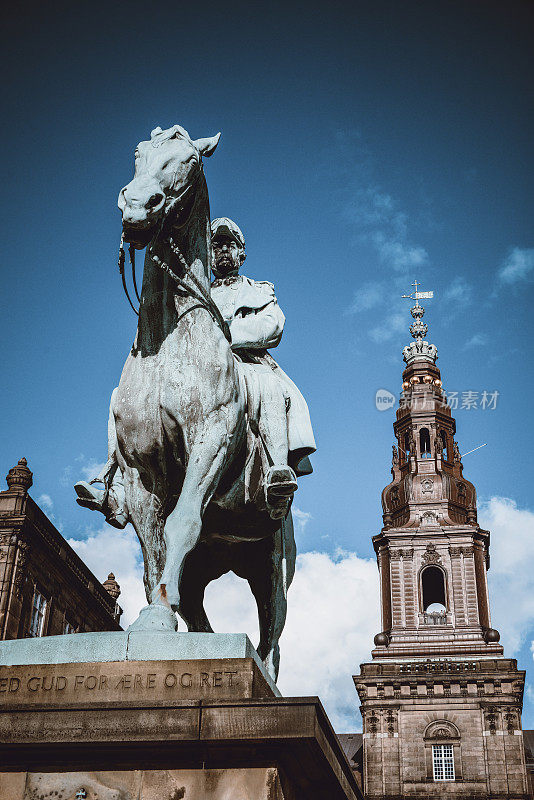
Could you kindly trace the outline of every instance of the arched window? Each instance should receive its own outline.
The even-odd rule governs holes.
[[[419,433],[420,445],[420,452],[422,458],[431,458],[430,436],[428,428],[421,428]]]
[[[431,565],[424,568],[421,575],[421,585],[423,612],[427,613],[436,613],[442,615],[446,613],[446,600],[445,579],[443,571],[437,566]]]
[[[440,436],[442,444],[443,450],[443,458],[446,460],[450,460],[448,459],[447,442],[447,438],[446,434],[444,430],[440,430]]]
[[[410,439],[409,434],[407,431],[404,435],[404,449],[406,457],[407,458],[410,454]]]

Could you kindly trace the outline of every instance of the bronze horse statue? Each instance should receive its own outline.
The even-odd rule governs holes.
[[[260,488],[267,461],[261,439],[248,422],[246,393],[230,346],[228,329],[210,296],[210,209],[202,159],[213,154],[220,136],[195,141],[178,125],[166,130],[157,129],[136,148],[134,178],[119,194],[124,240],[136,249],[146,248],[137,333],[110,406],[107,490],[118,480],[131,521],[140,540],[145,565],[144,580],[149,604],[133,627],[177,627],[175,611],[184,619],[189,631],[212,632],[203,604],[206,584],[231,570],[248,581],[258,607],[260,634],[258,653],[275,681],[279,665],[279,640],[286,618],[286,593],[294,574],[296,555],[289,496],[276,519],[266,506]]]

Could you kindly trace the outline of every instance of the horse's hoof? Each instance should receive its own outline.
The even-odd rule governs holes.
[[[168,607],[159,603],[154,603],[143,608],[140,613],[138,618],[128,627],[127,632],[138,631],[159,631],[176,632],[178,628],[178,621],[173,611]]]

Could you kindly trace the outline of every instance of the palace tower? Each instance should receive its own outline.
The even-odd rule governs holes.
[[[491,627],[487,579],[490,534],[477,525],[476,487],[464,477],[459,445],[455,442],[456,424],[446,400],[437,361],[437,348],[426,340],[427,329],[419,299],[433,294],[418,292],[416,281],[410,331],[415,341],[403,349],[404,368],[401,401],[396,414],[391,481],[382,492],[383,528],[373,539],[380,575],[382,630],[376,637],[371,663],[362,664],[360,674],[354,677],[361,703],[364,731],[365,797],[393,800],[403,798],[528,798],[521,715],[525,673],[518,670],[516,660],[504,658],[498,632]]]

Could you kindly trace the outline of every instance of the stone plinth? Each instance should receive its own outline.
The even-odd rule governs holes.
[[[245,634],[211,634],[146,632],[142,631],[80,634],[0,642],[0,709],[29,705],[35,707],[68,707],[98,703],[134,703],[145,706],[162,704],[167,705],[184,700],[271,697],[280,694]]]
[[[317,698],[281,698],[245,635],[142,633],[144,632],[68,636],[0,643],[0,800],[73,800],[76,796],[94,800],[226,800],[235,798],[255,800],[312,800],[323,796],[333,800],[352,800],[362,797],[336,736]]]

